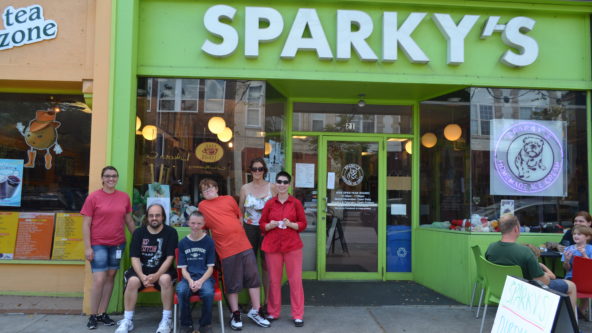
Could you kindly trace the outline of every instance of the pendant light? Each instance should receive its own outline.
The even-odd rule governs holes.
[[[226,125],[225,120],[221,117],[216,116],[211,118],[210,118],[208,122],[208,129],[214,134],[218,134],[222,132],[226,127]]]
[[[223,142],[227,142],[231,140],[233,136],[233,133],[231,129],[227,127],[225,127],[221,132],[217,134],[218,139]]]
[[[437,138],[435,134],[431,132],[427,132],[429,133],[425,133],[421,138],[421,142],[423,146],[427,148],[431,148],[434,147],[437,143]]]
[[[457,124],[448,124],[444,129],[444,136],[447,140],[451,141],[455,141],[459,139],[462,135],[462,131],[461,127]]]

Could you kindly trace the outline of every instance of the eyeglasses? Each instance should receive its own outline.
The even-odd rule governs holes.
[[[118,175],[103,175],[103,178],[118,178]]]
[[[288,180],[276,180],[277,185],[278,184],[282,184],[287,185],[291,182]]]
[[[251,171],[254,172],[264,172],[265,170],[265,168],[263,167],[251,167]]]
[[[205,193],[215,189],[215,188],[214,186],[210,186],[210,187],[203,189],[202,188],[202,193]]]

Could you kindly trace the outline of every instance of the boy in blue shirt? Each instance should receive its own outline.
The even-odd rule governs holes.
[[[202,301],[202,311],[199,323],[199,333],[211,332],[212,314],[212,308],[214,293],[214,281],[212,277],[215,261],[215,249],[213,241],[203,228],[205,224],[204,217],[197,211],[190,215],[188,223],[191,233],[181,240],[178,245],[179,253],[178,266],[182,271],[183,279],[178,284],[176,290],[178,297],[181,319],[181,332],[185,332],[189,333],[193,332],[193,322],[191,316],[190,304],[189,299],[192,294],[198,294]]]

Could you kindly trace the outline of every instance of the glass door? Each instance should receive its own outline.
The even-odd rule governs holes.
[[[385,211],[378,208],[384,205],[385,183],[384,158],[383,140],[371,137],[328,137],[322,136],[320,142],[321,153],[319,157],[319,189],[320,211],[318,215],[319,237],[325,240],[318,243],[321,278],[346,278],[377,279],[382,278],[384,255],[379,249],[384,249],[384,233],[380,225],[384,225]],[[322,234],[320,230],[327,231]]]

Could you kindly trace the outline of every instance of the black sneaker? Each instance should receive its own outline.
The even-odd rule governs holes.
[[[97,327],[97,316],[95,315],[90,315],[87,323],[87,327],[89,330],[96,329]]]
[[[237,310],[232,313],[231,314],[230,326],[232,330],[238,330],[236,331],[242,330],[243,324],[242,325],[241,315],[240,311]]]
[[[295,319],[294,321],[295,327],[303,327],[304,324],[302,319]]]
[[[96,319],[98,322],[102,322],[104,325],[109,326],[113,326],[117,323],[115,321],[111,319],[107,313],[103,313],[103,314],[98,315]]]
[[[267,310],[267,304],[263,304],[259,309],[259,315],[264,318],[266,318],[270,315],[269,314]]]

